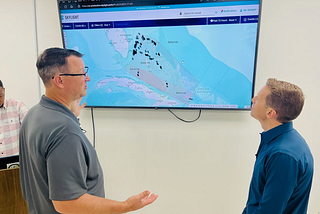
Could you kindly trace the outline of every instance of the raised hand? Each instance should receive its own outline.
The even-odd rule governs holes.
[[[82,96],[81,98],[75,101],[71,104],[71,108],[70,109],[75,115],[77,118],[80,114],[81,110],[85,107],[87,103],[85,103],[81,105],[80,104],[80,103],[82,99]]]
[[[147,190],[137,195],[133,196],[132,196],[125,201],[129,209],[128,211],[133,211],[144,207],[145,206],[150,204],[154,202],[158,197],[158,195],[153,194],[155,193],[150,194],[150,191]]]

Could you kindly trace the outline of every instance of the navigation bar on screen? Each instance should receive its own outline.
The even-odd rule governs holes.
[[[221,17],[201,18],[179,19],[152,20],[127,21],[103,22],[92,22],[70,23],[62,23],[62,29],[65,30],[87,29],[118,28],[127,28],[150,27],[155,27],[178,26],[183,26],[206,25],[230,24],[239,24],[258,23],[258,15],[253,16],[242,16]]]

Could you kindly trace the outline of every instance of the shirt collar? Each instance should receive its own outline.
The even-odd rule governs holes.
[[[2,108],[6,109],[8,104],[8,102],[5,98],[4,103]]]
[[[78,124],[79,124],[79,122],[77,118],[73,112],[65,106],[60,103],[53,100],[49,98],[44,95],[43,95],[40,101],[40,105],[44,106],[45,107],[53,110],[58,111],[62,113],[67,115],[68,116]]]
[[[284,123],[269,130],[261,133],[261,141],[265,143],[269,143],[274,139],[284,133],[292,130],[293,128],[293,122],[291,121],[287,123]]]

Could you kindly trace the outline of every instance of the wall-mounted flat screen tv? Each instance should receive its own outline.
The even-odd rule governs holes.
[[[64,47],[76,50],[84,54],[83,58],[84,62],[89,68],[89,76],[91,80],[88,84],[87,94],[81,102],[87,102],[87,107],[107,107],[205,109],[250,109],[253,96],[259,27],[260,1],[256,0],[126,0],[76,0],[66,1],[58,0],[58,6],[60,13],[62,36]]]

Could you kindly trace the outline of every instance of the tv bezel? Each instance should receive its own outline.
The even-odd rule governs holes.
[[[153,107],[149,106],[94,106],[86,105],[85,108],[94,108],[101,109],[105,108],[126,109],[152,109],[156,110],[161,109],[167,109],[188,110],[217,110],[236,111],[251,111],[251,108],[217,108],[195,107],[179,107],[157,106]],[[262,4],[263,0],[258,0],[259,2],[258,22],[257,29],[256,41],[255,56],[253,70],[252,88],[251,101],[253,97],[254,97],[256,73],[257,65],[259,43],[260,31],[261,18]],[[64,0],[57,0],[57,4],[59,15],[59,19],[61,35],[61,39],[63,47],[64,48],[66,48],[63,39],[63,33],[61,15],[61,10],[59,6],[59,2]],[[191,3],[189,2],[185,2],[188,0],[176,0],[176,2],[181,2],[176,4],[178,4]],[[228,0],[231,1],[240,1],[238,0]],[[242,1],[246,1],[248,0],[244,0]],[[249,106],[252,106],[252,102],[251,105]],[[158,0],[153,0],[156,1]],[[225,2],[227,1],[222,1]]]

